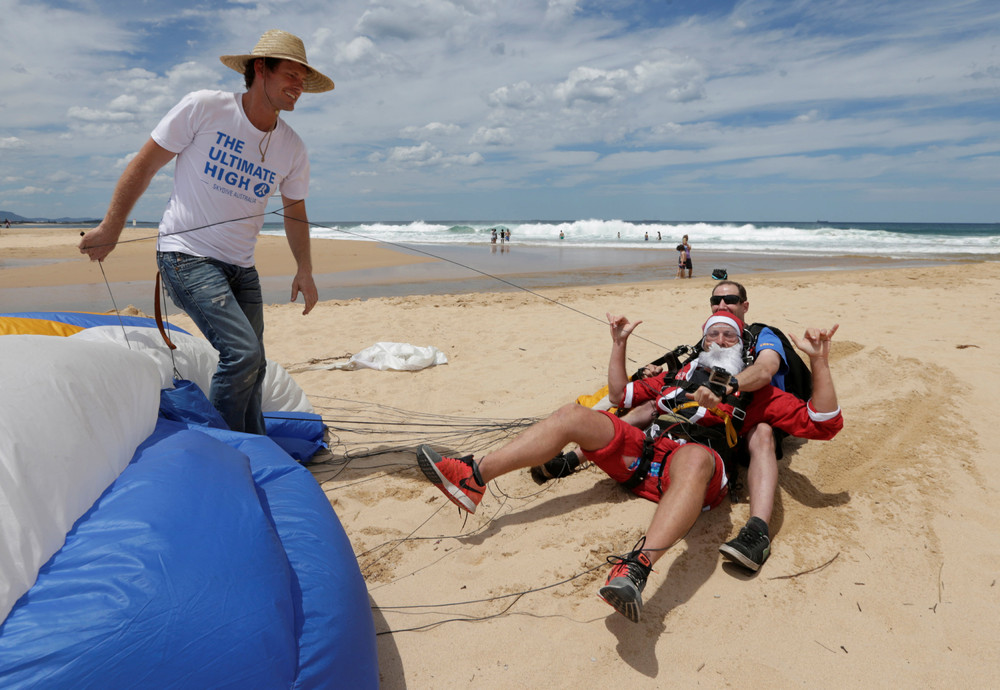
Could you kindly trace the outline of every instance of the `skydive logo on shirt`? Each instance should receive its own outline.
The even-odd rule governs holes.
[[[232,193],[241,196],[239,190],[250,191],[253,183],[252,192],[258,198],[267,198],[276,184],[276,173],[242,157],[243,150],[245,143],[241,140],[218,131],[215,144],[210,148],[209,159],[205,165],[204,174],[226,184],[233,189]],[[254,200],[247,196],[247,200]]]

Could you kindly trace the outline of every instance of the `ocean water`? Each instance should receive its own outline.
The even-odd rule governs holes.
[[[312,236],[318,239],[348,239],[380,242],[402,247],[432,245],[489,245],[491,228],[509,227],[513,246],[595,249],[655,249],[674,253],[683,235],[688,235],[695,256],[704,251],[733,255],[747,254],[809,259],[838,256],[912,260],[1000,260],[1000,224],[896,223],[843,223],[820,221],[807,223],[769,222],[684,222],[597,220],[570,221],[421,221],[390,223],[313,223]],[[269,223],[264,226],[267,234],[281,234],[281,224]]]
[[[377,242],[406,253],[440,260],[409,265],[328,273],[320,266],[313,266],[321,299],[348,299],[423,294],[451,294],[672,279],[676,272],[677,244],[686,233],[692,245],[695,278],[706,278],[716,268],[726,269],[730,278],[744,282],[763,272],[813,270],[873,270],[1000,259],[1000,224],[781,222],[692,222],[593,220],[560,221],[491,221],[313,222],[311,232],[316,241],[355,240]],[[0,289],[0,301],[7,310],[50,309],[102,310],[111,308],[105,285]],[[149,314],[153,308],[151,282],[116,283],[113,294],[121,304],[133,304]],[[288,300],[288,277],[262,278],[266,303],[282,303]],[[491,245],[490,230],[498,225],[511,229],[511,243]],[[283,235],[282,223],[265,222],[264,234]],[[151,248],[157,223],[137,223],[149,232]],[[90,229],[92,224],[59,226],[73,231]]]

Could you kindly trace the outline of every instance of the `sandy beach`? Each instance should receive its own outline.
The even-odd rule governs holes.
[[[756,576],[726,565],[717,550],[748,518],[744,495],[702,516],[688,535],[661,560],[647,585],[642,623],[632,624],[596,597],[608,569],[606,556],[628,552],[648,523],[655,505],[627,493],[595,468],[539,486],[525,472],[501,477],[474,516],[462,516],[415,467],[414,448],[425,441],[453,451],[482,453],[516,429],[520,420],[537,418],[604,385],[611,340],[603,316],[609,311],[644,321],[629,344],[636,368],[677,344],[693,342],[709,310],[710,278],[635,282],[451,295],[431,294],[324,300],[306,317],[298,305],[270,304],[265,312],[267,355],[289,370],[330,426],[330,450],[310,466],[348,532],[367,582],[377,629],[382,683],[384,688],[617,687],[991,687],[1000,659],[1000,537],[994,521],[1000,505],[998,326],[990,326],[988,308],[1000,305],[1000,262],[889,269],[730,274],[749,288],[751,318],[800,334],[805,327],[838,324],[831,364],[847,426],[832,442],[786,443],[772,525],[772,556]],[[0,233],[0,294],[24,304],[96,285],[107,296],[98,266],[73,258],[78,235],[24,228]],[[449,363],[412,373],[323,369],[381,340],[438,347]],[[429,262],[366,242],[314,242],[314,264],[327,273]],[[149,242],[120,246],[105,263],[113,282],[151,281],[155,267]],[[263,238],[257,253],[262,276],[287,283],[292,264],[282,238]],[[172,322],[195,331],[182,314]]]

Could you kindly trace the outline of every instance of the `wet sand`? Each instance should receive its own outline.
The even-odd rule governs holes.
[[[497,292],[674,279],[674,255],[655,249],[607,249],[505,245],[415,245],[409,249],[356,240],[312,240],[314,274],[321,301],[428,294],[457,294]],[[105,311],[130,305],[152,314],[155,267],[155,229],[125,229],[121,243],[101,266],[78,253],[79,229],[29,225],[0,233],[0,307],[3,311],[58,310]],[[694,279],[709,277],[714,268],[725,268],[733,280],[746,280],[755,274],[811,270],[875,270],[933,265],[935,261],[902,261],[873,257],[787,257],[774,255],[725,253],[701,250],[695,268]],[[264,235],[258,244],[257,262],[266,304],[287,303],[295,266],[284,238]]]

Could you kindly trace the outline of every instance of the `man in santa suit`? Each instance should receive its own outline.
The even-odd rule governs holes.
[[[641,594],[653,564],[691,528],[701,511],[717,506],[726,495],[728,481],[720,454],[706,445],[678,440],[666,433],[647,437],[647,431],[604,411],[598,411],[574,403],[563,407],[526,430],[508,444],[476,461],[470,456],[459,458],[443,457],[427,445],[418,448],[417,460],[426,477],[460,508],[474,513],[488,482],[504,474],[543,463],[572,442],[579,445],[585,458],[636,494],[658,503],[650,524],[631,552],[608,559],[614,565],[599,596],[635,623],[639,621],[642,604]],[[626,342],[639,322],[632,324],[623,316],[608,315],[613,343],[609,367],[610,390],[641,405],[652,421],[658,412],[675,408],[675,402],[695,402],[710,390],[706,385],[691,392],[682,389],[717,366],[732,378],[742,369],[742,322],[730,313],[715,313],[703,326],[703,354],[686,368],[679,380],[626,389]],[[814,378],[812,399],[807,403],[769,385],[755,392],[746,412],[743,428],[751,428],[754,421],[764,421],[791,434],[814,439],[831,439],[843,426],[828,360],[831,339],[837,329],[808,329],[801,339],[792,337],[795,345],[809,357]],[[700,425],[723,425],[734,407],[725,403],[711,410],[695,405],[687,409],[691,420]]]

